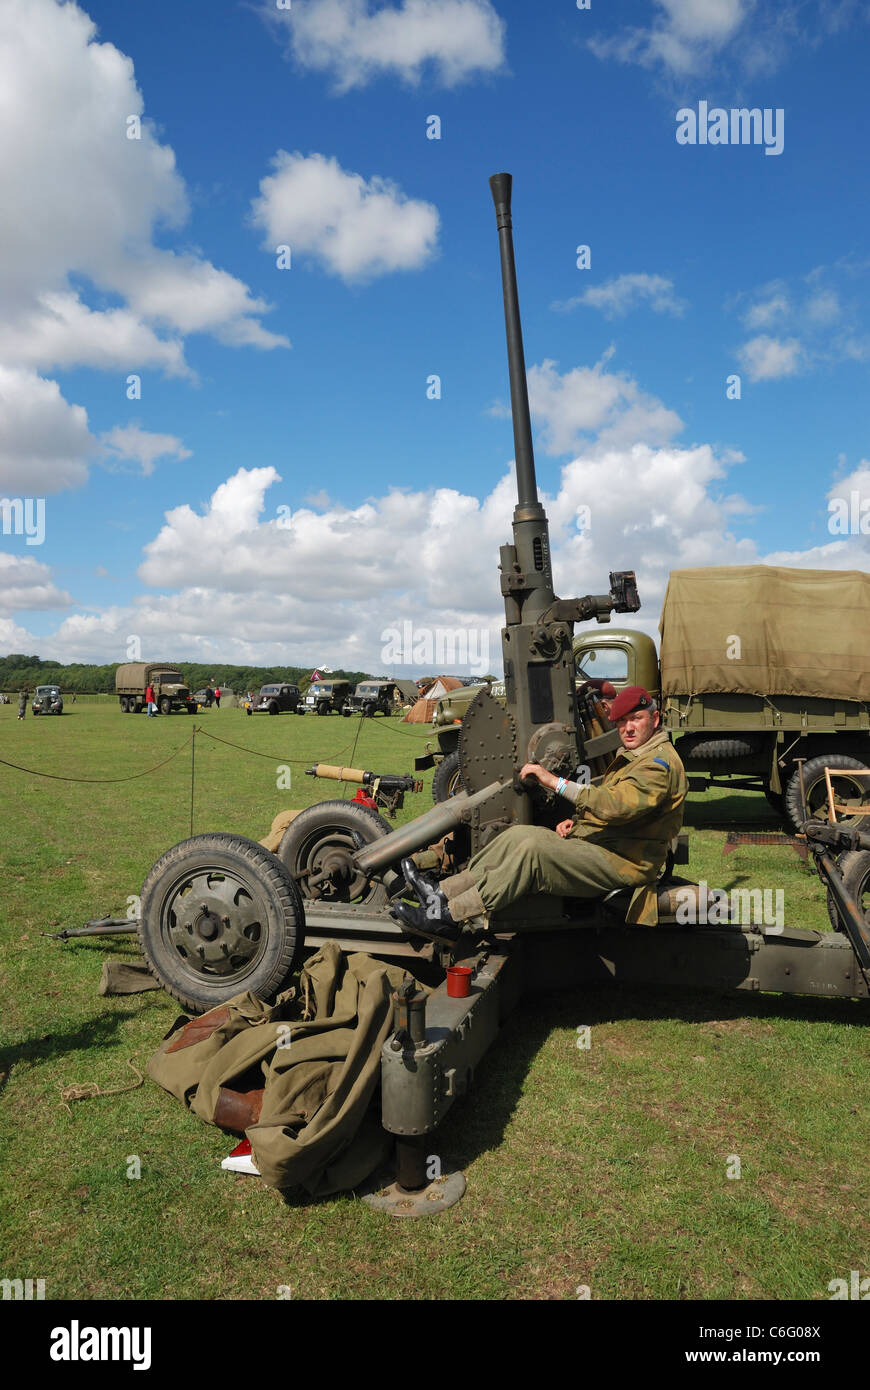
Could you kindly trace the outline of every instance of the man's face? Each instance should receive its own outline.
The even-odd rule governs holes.
[[[660,724],[660,715],[658,711],[652,712],[648,708],[635,710],[617,721],[617,727],[623,746],[628,749],[636,749],[644,745],[652,736]]]

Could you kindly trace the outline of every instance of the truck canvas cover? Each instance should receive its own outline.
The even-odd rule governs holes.
[[[752,565],[671,571],[660,620],[662,695],[683,696],[707,693],[730,693],[870,701],[870,575],[860,571],[832,571]]]

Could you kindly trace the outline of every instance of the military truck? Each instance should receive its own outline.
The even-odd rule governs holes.
[[[319,715],[327,715],[332,712],[342,713],[344,705],[350,694],[350,682],[346,680],[318,681],[310,685],[305,696],[301,713],[313,712]]]
[[[302,713],[300,691],[298,685],[285,683],[273,683],[262,686],[258,695],[249,707],[249,713],[266,712],[270,715],[277,715],[282,712]]]
[[[349,717],[353,713],[359,713],[366,717],[372,717],[379,713],[389,717],[395,713],[405,703],[412,698],[402,687],[401,683],[388,680],[367,680],[358,684],[354,692],[343,704],[342,714]]]
[[[573,642],[577,678],[604,677],[619,689],[640,684],[661,698],[663,725],[671,731],[694,791],[713,786],[760,790],[793,830],[803,822],[798,764],[803,758],[803,780],[812,816],[824,815],[827,793],[824,768],[855,772],[870,766],[870,657],[866,644],[870,603],[870,575],[857,571],[829,571],[752,565],[671,571],[660,620],[661,658],[650,636],[633,630],[587,630]],[[870,778],[835,777],[837,803],[858,805],[870,802]]]
[[[140,662],[120,665],[116,670],[115,685],[122,712],[140,712],[146,708],[145,692],[150,684],[153,688],[155,702],[160,713],[168,715],[175,710],[185,710],[190,714],[196,714],[197,705],[179,669],[168,663],[147,663]]]
[[[32,704],[32,711],[35,716],[41,714],[55,714],[59,715],[63,713],[63,699],[58,685],[53,684],[49,685],[41,685],[36,688]]]

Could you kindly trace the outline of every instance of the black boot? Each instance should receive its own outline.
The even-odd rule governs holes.
[[[448,900],[437,882],[420,873],[411,857],[401,860],[401,869],[407,884],[417,897],[424,910],[425,916],[429,921],[444,921],[453,925],[453,920],[449,911]]]
[[[399,900],[390,907],[390,915],[412,933],[443,944],[454,945],[461,937],[461,927],[454,923],[447,912],[438,919],[427,916],[426,910]]]

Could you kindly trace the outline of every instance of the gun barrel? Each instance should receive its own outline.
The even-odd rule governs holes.
[[[369,874],[381,872],[405,857],[434,843],[459,824],[468,813],[481,806],[504,790],[504,783],[496,782],[473,794],[461,792],[387,835],[372,842],[354,855],[354,862],[363,873]]]
[[[513,424],[519,506],[528,507],[538,503],[525,363],[512,233],[511,203],[512,177],[509,173],[497,173],[489,181],[496,210],[499,237]]]

